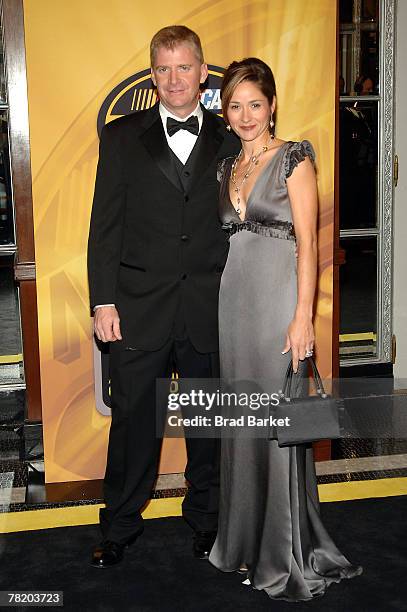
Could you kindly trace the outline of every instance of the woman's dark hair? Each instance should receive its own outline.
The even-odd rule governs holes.
[[[255,83],[268,100],[271,105],[276,94],[276,87],[273,73],[269,66],[264,62],[257,58],[250,57],[242,60],[232,62],[228,67],[223,77],[221,89],[221,98],[223,114],[226,119],[226,113],[234,91],[238,85],[245,81],[249,81]],[[274,133],[274,125],[271,132]]]

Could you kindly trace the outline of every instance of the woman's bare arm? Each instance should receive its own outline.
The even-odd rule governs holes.
[[[314,168],[310,159],[306,157],[293,171],[287,182],[288,192],[290,200],[297,243],[297,278],[298,292],[296,310],[287,331],[287,338],[283,353],[291,349],[294,372],[298,370],[298,361],[305,358],[306,352],[313,349],[314,342],[313,317],[313,304],[316,287],[317,271],[317,223],[318,201],[316,178]]]

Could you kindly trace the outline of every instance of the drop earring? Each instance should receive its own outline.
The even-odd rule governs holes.
[[[231,129],[231,126],[228,124],[226,127],[226,128],[230,133]]]
[[[271,117],[269,124],[270,135],[273,140],[275,137],[273,133],[273,128],[275,124],[274,123],[273,119]]]

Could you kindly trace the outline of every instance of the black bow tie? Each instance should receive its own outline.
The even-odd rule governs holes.
[[[199,124],[197,116],[194,115],[189,117],[186,121],[179,121],[171,117],[167,117],[167,122],[166,126],[167,128],[167,132],[170,137],[180,130],[186,130],[195,135],[199,135]]]

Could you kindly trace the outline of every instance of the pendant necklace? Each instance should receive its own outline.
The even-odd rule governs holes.
[[[247,169],[243,175],[241,182],[238,184],[236,173],[236,167],[240,160],[242,155],[243,149],[241,149],[238,155],[234,161],[232,167],[231,172],[230,179],[233,184],[233,189],[236,194],[237,203],[234,207],[238,215],[242,213],[240,206],[241,199],[240,196],[241,190],[244,184],[252,173],[259,162],[260,157],[266,152],[271,149],[277,147],[271,147],[265,144],[260,151],[260,152],[250,157],[249,164]],[[275,136],[271,136],[272,141]]]

